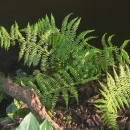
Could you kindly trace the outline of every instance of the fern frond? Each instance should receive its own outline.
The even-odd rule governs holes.
[[[124,50],[121,50],[122,57],[126,62],[126,63],[130,64],[130,61],[128,53],[123,49]]]
[[[88,41],[95,38],[98,38],[94,36],[90,36],[88,37],[87,35],[90,34],[91,32],[94,32],[94,30],[87,30],[87,31],[82,32],[77,36],[77,38],[75,39],[75,42],[76,44],[80,44],[81,46],[92,47],[90,44],[88,44]],[[87,37],[86,36],[87,36]],[[86,38],[85,38],[86,37]]]
[[[15,41],[20,42],[19,44],[23,42],[24,42],[24,38],[25,39],[22,35],[19,29],[19,27],[17,23],[15,21],[15,24],[11,26],[10,32],[11,42],[11,43],[13,47],[16,43],[17,42]]]
[[[73,75],[73,79],[76,81],[79,81],[81,79],[79,73],[71,66],[67,66],[67,68],[65,68],[71,72],[69,73]]]
[[[94,102],[99,105],[95,105],[97,106],[99,110],[99,112],[103,114],[102,118],[105,124],[111,127],[112,129],[117,130],[118,130],[118,126],[116,122],[116,118],[119,110],[125,109],[125,107],[128,107],[130,102],[129,102],[128,98],[130,97],[130,90],[129,92],[130,86],[130,73],[129,68],[128,66],[124,67],[121,65],[119,65],[119,69],[120,71],[118,75],[114,68],[113,69],[114,75],[114,79],[108,72],[107,75],[107,86],[99,82],[101,87],[101,88],[100,92],[103,97],[103,99],[99,99]]]
[[[53,30],[48,30],[45,32],[44,33],[41,37],[41,38],[37,44],[43,46],[43,48],[46,43],[50,44],[49,43],[49,39],[53,32],[51,31]]]
[[[62,96],[65,102],[67,109],[68,107],[69,97],[67,88],[63,87],[62,90]]]
[[[81,19],[82,18],[78,18],[77,21],[76,20],[72,28],[73,33],[75,33],[77,30],[79,26]]]
[[[65,26],[67,26],[67,30],[70,31],[71,31],[73,27],[75,22],[77,21],[78,17],[73,19],[68,23],[69,24]]]
[[[19,27],[17,23],[15,21],[15,24],[11,26],[10,33],[6,32],[8,31],[3,27],[0,27],[0,46],[6,50],[8,50],[10,46],[13,46],[18,42],[20,46],[20,43],[24,42],[24,38],[25,39],[22,35],[19,29]]]
[[[129,54],[126,52],[124,48],[125,48],[130,41],[130,40],[125,40],[123,44],[122,44],[120,48],[121,52],[120,59],[123,58],[126,62],[130,64]]]
[[[63,75],[63,77],[68,84],[69,82],[69,85],[75,85],[75,84],[72,77],[70,75],[67,71],[63,70],[59,70],[58,72]]]
[[[56,27],[55,23],[55,19],[53,15],[51,13],[51,21],[50,19],[51,23],[51,26],[55,28]]]
[[[6,50],[8,50],[10,46],[11,43],[10,42],[11,37],[10,36],[6,29],[4,27],[0,27],[0,46]]]
[[[25,49],[26,49],[26,42],[25,41],[21,43],[19,54],[19,59],[17,60],[19,60],[23,57]]]
[[[38,27],[38,36],[41,37],[42,37],[43,34],[49,30],[50,30],[54,33],[59,31],[58,30],[55,24],[55,20],[53,15],[51,13],[51,17],[49,20],[49,18],[46,14],[46,17],[41,19],[36,23]]]
[[[116,64],[117,61],[121,64],[123,65],[127,63],[130,64],[129,56],[128,53],[123,49],[126,47],[130,40],[125,40],[124,42],[120,47],[120,48],[117,47],[111,44],[113,43],[111,41],[114,36],[114,35],[109,36],[107,41],[106,42],[106,37],[107,33],[105,33],[102,38],[102,44],[104,49],[102,50],[105,51],[101,54],[104,54],[101,56],[105,57],[101,60],[105,59],[105,61],[100,61],[102,62],[104,67],[103,67],[106,71],[107,67],[107,64],[114,66],[112,65]]]
[[[22,60],[20,59],[24,58],[24,64],[27,64],[29,66],[34,65],[32,66],[37,66],[39,63],[41,67],[45,67],[40,69],[46,71],[47,67],[48,57],[51,55],[52,51],[53,50],[48,48],[51,46],[50,40],[51,42],[51,37],[57,30],[55,26],[55,21],[53,16],[51,14],[51,20],[48,19],[50,18],[46,15],[45,19],[41,19],[40,21],[33,25],[28,24],[27,27],[22,30],[26,35],[26,39],[21,43],[19,56],[19,60]]]
[[[130,41],[130,38],[129,40],[125,40],[121,46],[120,48],[121,50],[125,48]]]
[[[107,47],[106,38],[107,33],[105,33],[102,38],[101,41],[102,44],[105,49]]]
[[[112,43],[112,38],[116,35],[112,35],[108,37],[108,45],[112,47],[113,46]]]
[[[78,94],[76,88],[75,89],[73,79],[71,79],[69,80],[70,77],[70,75],[66,73],[68,72],[62,71],[60,73],[56,73],[51,76],[39,75],[36,76],[36,80],[38,85],[39,90],[40,88],[42,103],[49,109],[54,108],[58,100],[58,98],[61,92],[66,105],[67,108],[68,106],[69,96],[69,92],[73,95],[77,102],[78,102]],[[71,81],[69,82],[67,81]]]
[[[54,108],[58,100],[60,95],[62,96],[65,102],[66,106],[67,107],[68,107],[69,97],[70,93],[74,96],[77,102],[78,102],[78,94],[74,85],[73,79],[68,79],[71,78],[69,74],[66,73],[68,72],[62,71],[60,73],[54,74],[51,76],[44,75],[38,72],[38,74],[35,74],[35,77],[30,77],[32,76],[26,77],[27,76],[21,77],[16,77],[15,80],[16,83],[22,85],[24,87],[28,86],[29,87],[33,88],[40,98],[41,102],[45,105],[47,109],[51,109]]]
[[[62,34],[65,30],[66,32],[68,21],[69,17],[73,14],[72,13],[68,15],[67,15],[64,19],[62,23],[61,30]]]

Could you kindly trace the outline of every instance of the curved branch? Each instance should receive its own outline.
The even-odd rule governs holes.
[[[47,119],[55,130],[64,130],[56,123],[55,123],[47,113],[44,105],[43,107],[36,93],[31,89],[27,87],[25,88],[26,87],[21,87],[18,85],[12,82],[12,80],[7,78],[8,79],[4,79],[2,86],[3,91],[6,95],[16,99],[20,101],[22,101],[26,104],[27,104],[30,109],[34,115],[35,115],[39,122],[44,121],[42,120]]]

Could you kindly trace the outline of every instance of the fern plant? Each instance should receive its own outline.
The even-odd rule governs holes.
[[[27,35],[24,41],[25,42],[21,42],[19,56],[19,61],[22,58],[24,58],[24,64],[27,64],[29,66],[34,65],[32,66],[37,66],[40,62],[41,70],[46,71],[48,67],[48,61],[50,56],[53,51],[53,49],[51,47],[51,39],[52,35],[58,32],[58,30],[55,26],[55,23],[54,18],[51,14],[51,20],[49,20],[48,16],[44,17],[46,18],[39,21],[39,22],[31,26],[28,24],[27,28],[21,30]]]
[[[102,118],[105,124],[107,125],[114,130],[119,130],[116,120],[117,116],[119,110],[122,110],[129,106],[130,100],[129,101],[130,95],[130,90],[129,92],[130,86],[130,70],[128,66],[126,65],[125,67],[121,65],[119,65],[119,68],[120,70],[118,75],[114,68],[113,70],[114,74],[114,79],[108,72],[107,75],[107,85],[103,84],[104,83],[99,82],[101,86],[100,93],[101,94],[103,98],[102,99],[98,99],[94,102],[98,105],[95,106],[98,108],[98,112],[102,114]]]
[[[39,95],[43,99],[43,103],[46,104],[44,99],[50,100],[50,104],[55,104],[58,99],[58,96],[61,92],[67,107],[68,105],[69,96],[68,91],[78,100],[77,94],[75,86],[77,86],[80,84],[84,84],[92,80],[96,80],[102,71],[107,71],[109,67],[115,65],[117,60],[121,63],[130,63],[128,55],[124,48],[130,40],[125,41],[123,45],[120,48],[112,45],[111,41],[113,36],[111,36],[106,40],[106,33],[102,38],[103,49],[99,49],[89,44],[89,41],[94,38],[96,38],[95,36],[91,36],[91,33],[95,30],[88,30],[77,34],[77,30],[81,19],[77,17],[71,20],[69,20],[71,13],[64,18],[60,29],[57,28],[55,22],[53,15],[49,18],[47,15],[36,23],[32,25],[28,24],[26,28],[20,30],[18,25],[16,22],[11,28],[9,33],[4,27],[0,27],[0,46],[8,50],[10,46],[14,46],[15,44],[19,44],[20,51],[19,54],[19,60],[23,60],[24,64],[30,67],[35,65],[39,71],[37,76],[31,77],[17,77],[17,82],[21,82],[22,86],[27,85],[28,87],[28,80],[30,80],[30,83],[34,89]],[[55,89],[56,91],[51,91]],[[52,97],[56,97],[53,99]],[[52,105],[53,107],[56,105]]]
[[[92,46],[87,42],[92,39],[97,37],[93,36],[88,36],[88,35],[95,30],[90,30],[82,32],[78,35],[76,34],[81,19],[79,18],[75,18],[71,20],[69,20],[69,18],[71,14],[69,14],[69,15],[65,17],[62,23],[61,29],[58,29],[55,24],[55,20],[52,14],[50,19],[46,14],[46,17],[40,20],[36,23],[33,25],[28,24],[26,28],[20,30],[18,24],[16,23],[12,26],[9,33],[8,34],[7,30],[3,27],[0,28],[0,43],[1,47],[3,47],[8,50],[11,45],[13,46],[17,43],[19,43],[20,50],[19,55],[19,60],[24,59],[24,64],[26,64],[29,66],[40,66],[40,70],[42,71],[46,71],[52,69],[52,71],[56,71],[60,68],[65,69],[67,66],[76,67],[78,63],[83,64],[84,62],[84,70],[91,70],[95,71],[94,74],[99,73],[101,69],[106,70],[107,70],[108,66],[112,64],[113,66],[114,62],[114,60],[115,54],[119,62],[124,62],[124,58],[128,63],[130,63],[128,55],[124,48],[129,41],[129,40],[125,41],[123,45],[119,48],[115,46],[112,45],[111,40],[113,36],[113,35],[108,38],[108,42],[106,42],[106,34],[102,37],[102,41],[103,49],[99,49]],[[85,65],[87,61],[87,67],[85,67],[85,66]],[[88,65],[90,63],[92,65]],[[95,64],[99,64],[99,66],[97,65]],[[90,67],[93,66],[92,68]]]
[[[28,24],[26,28],[19,30],[18,24],[16,23],[12,26],[9,34],[7,31],[4,27],[1,27],[1,38],[0,36],[1,42],[1,47],[6,48],[4,49],[8,50],[10,46],[14,46],[17,42],[19,45],[20,49],[19,56],[19,60],[23,59],[25,64],[29,66],[40,66],[39,71],[39,75],[32,77],[28,76],[22,77],[16,76],[15,81],[23,86],[31,86],[38,94],[42,100],[41,100],[44,104],[45,105],[50,107],[48,108],[53,108],[55,105],[58,99],[60,92],[62,95],[67,107],[68,105],[69,96],[68,92],[70,92],[76,99],[78,102],[78,94],[75,87],[76,84],[81,83],[80,78],[80,76],[76,76],[80,71],[75,68],[70,64],[68,62],[66,65],[66,61],[70,61],[70,60],[75,58],[75,55],[71,56],[77,49],[82,50],[78,48],[81,46],[77,45],[84,40],[85,35],[93,31],[87,31],[83,33],[81,33],[77,38],[76,33],[76,31],[81,20],[77,18],[72,20],[69,23],[68,20],[71,14],[64,18],[62,25],[61,30],[57,29],[55,25],[55,21],[53,16],[51,14],[51,19],[49,19],[47,15],[44,19],[39,20],[36,24],[32,25]],[[52,70],[52,75],[40,74],[41,73],[45,71],[49,71]],[[85,76],[85,72],[83,72],[81,78],[84,77],[82,83],[87,81],[87,76]],[[57,65],[58,61],[60,63]],[[85,66],[84,64],[82,67]],[[90,39],[93,37],[89,38]]]
[[[64,100],[67,108],[68,106],[69,98],[69,94],[70,92],[71,96],[72,94],[78,103],[78,93],[74,85],[75,85],[73,80],[67,72],[63,70],[62,73],[60,70],[59,73],[56,73],[50,76],[45,75],[38,72],[34,72],[34,77],[30,76],[24,77],[17,77],[15,78],[15,82],[19,84],[24,87],[27,86],[33,88],[37,94],[39,96],[42,103],[42,104],[46,106],[46,110],[47,109],[49,110],[54,108],[56,104],[59,99],[57,98],[62,97]]]
[[[107,33],[105,33],[102,38],[101,43],[102,41],[103,49],[99,51],[102,53],[98,53],[100,58],[99,57],[99,61],[101,65],[101,69],[107,71],[107,70],[109,66],[113,66],[118,63],[122,64],[122,65],[126,64],[130,64],[130,61],[128,53],[126,52],[124,48],[126,47],[130,40],[125,40],[123,44],[119,47],[113,45],[112,42],[112,37],[113,39],[114,35],[109,36],[107,40],[106,41],[106,37]]]

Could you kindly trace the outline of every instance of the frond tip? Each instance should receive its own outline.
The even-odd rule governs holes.
[[[121,65],[119,65],[119,67],[120,71],[118,75],[115,69],[113,69],[114,77],[114,79],[108,72],[107,75],[107,85],[102,84],[104,83],[99,82],[101,87],[100,92],[103,98],[104,99],[99,99],[95,101],[96,107],[98,108],[98,112],[102,113],[103,114],[102,118],[105,124],[109,126],[114,130],[119,130],[118,126],[116,122],[116,118],[119,110],[125,109],[126,105],[128,108],[130,101],[127,99],[130,98],[130,90],[129,92],[130,86],[130,74],[129,67],[126,65],[125,67]]]

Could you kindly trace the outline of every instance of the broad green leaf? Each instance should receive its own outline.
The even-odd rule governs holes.
[[[47,121],[49,120],[45,120],[40,126],[40,130],[53,130],[53,129],[49,122]]]
[[[17,130],[40,130],[40,128],[38,122],[32,113],[29,113],[23,120],[18,128],[15,129]],[[49,129],[48,128],[48,130],[49,130]]]

